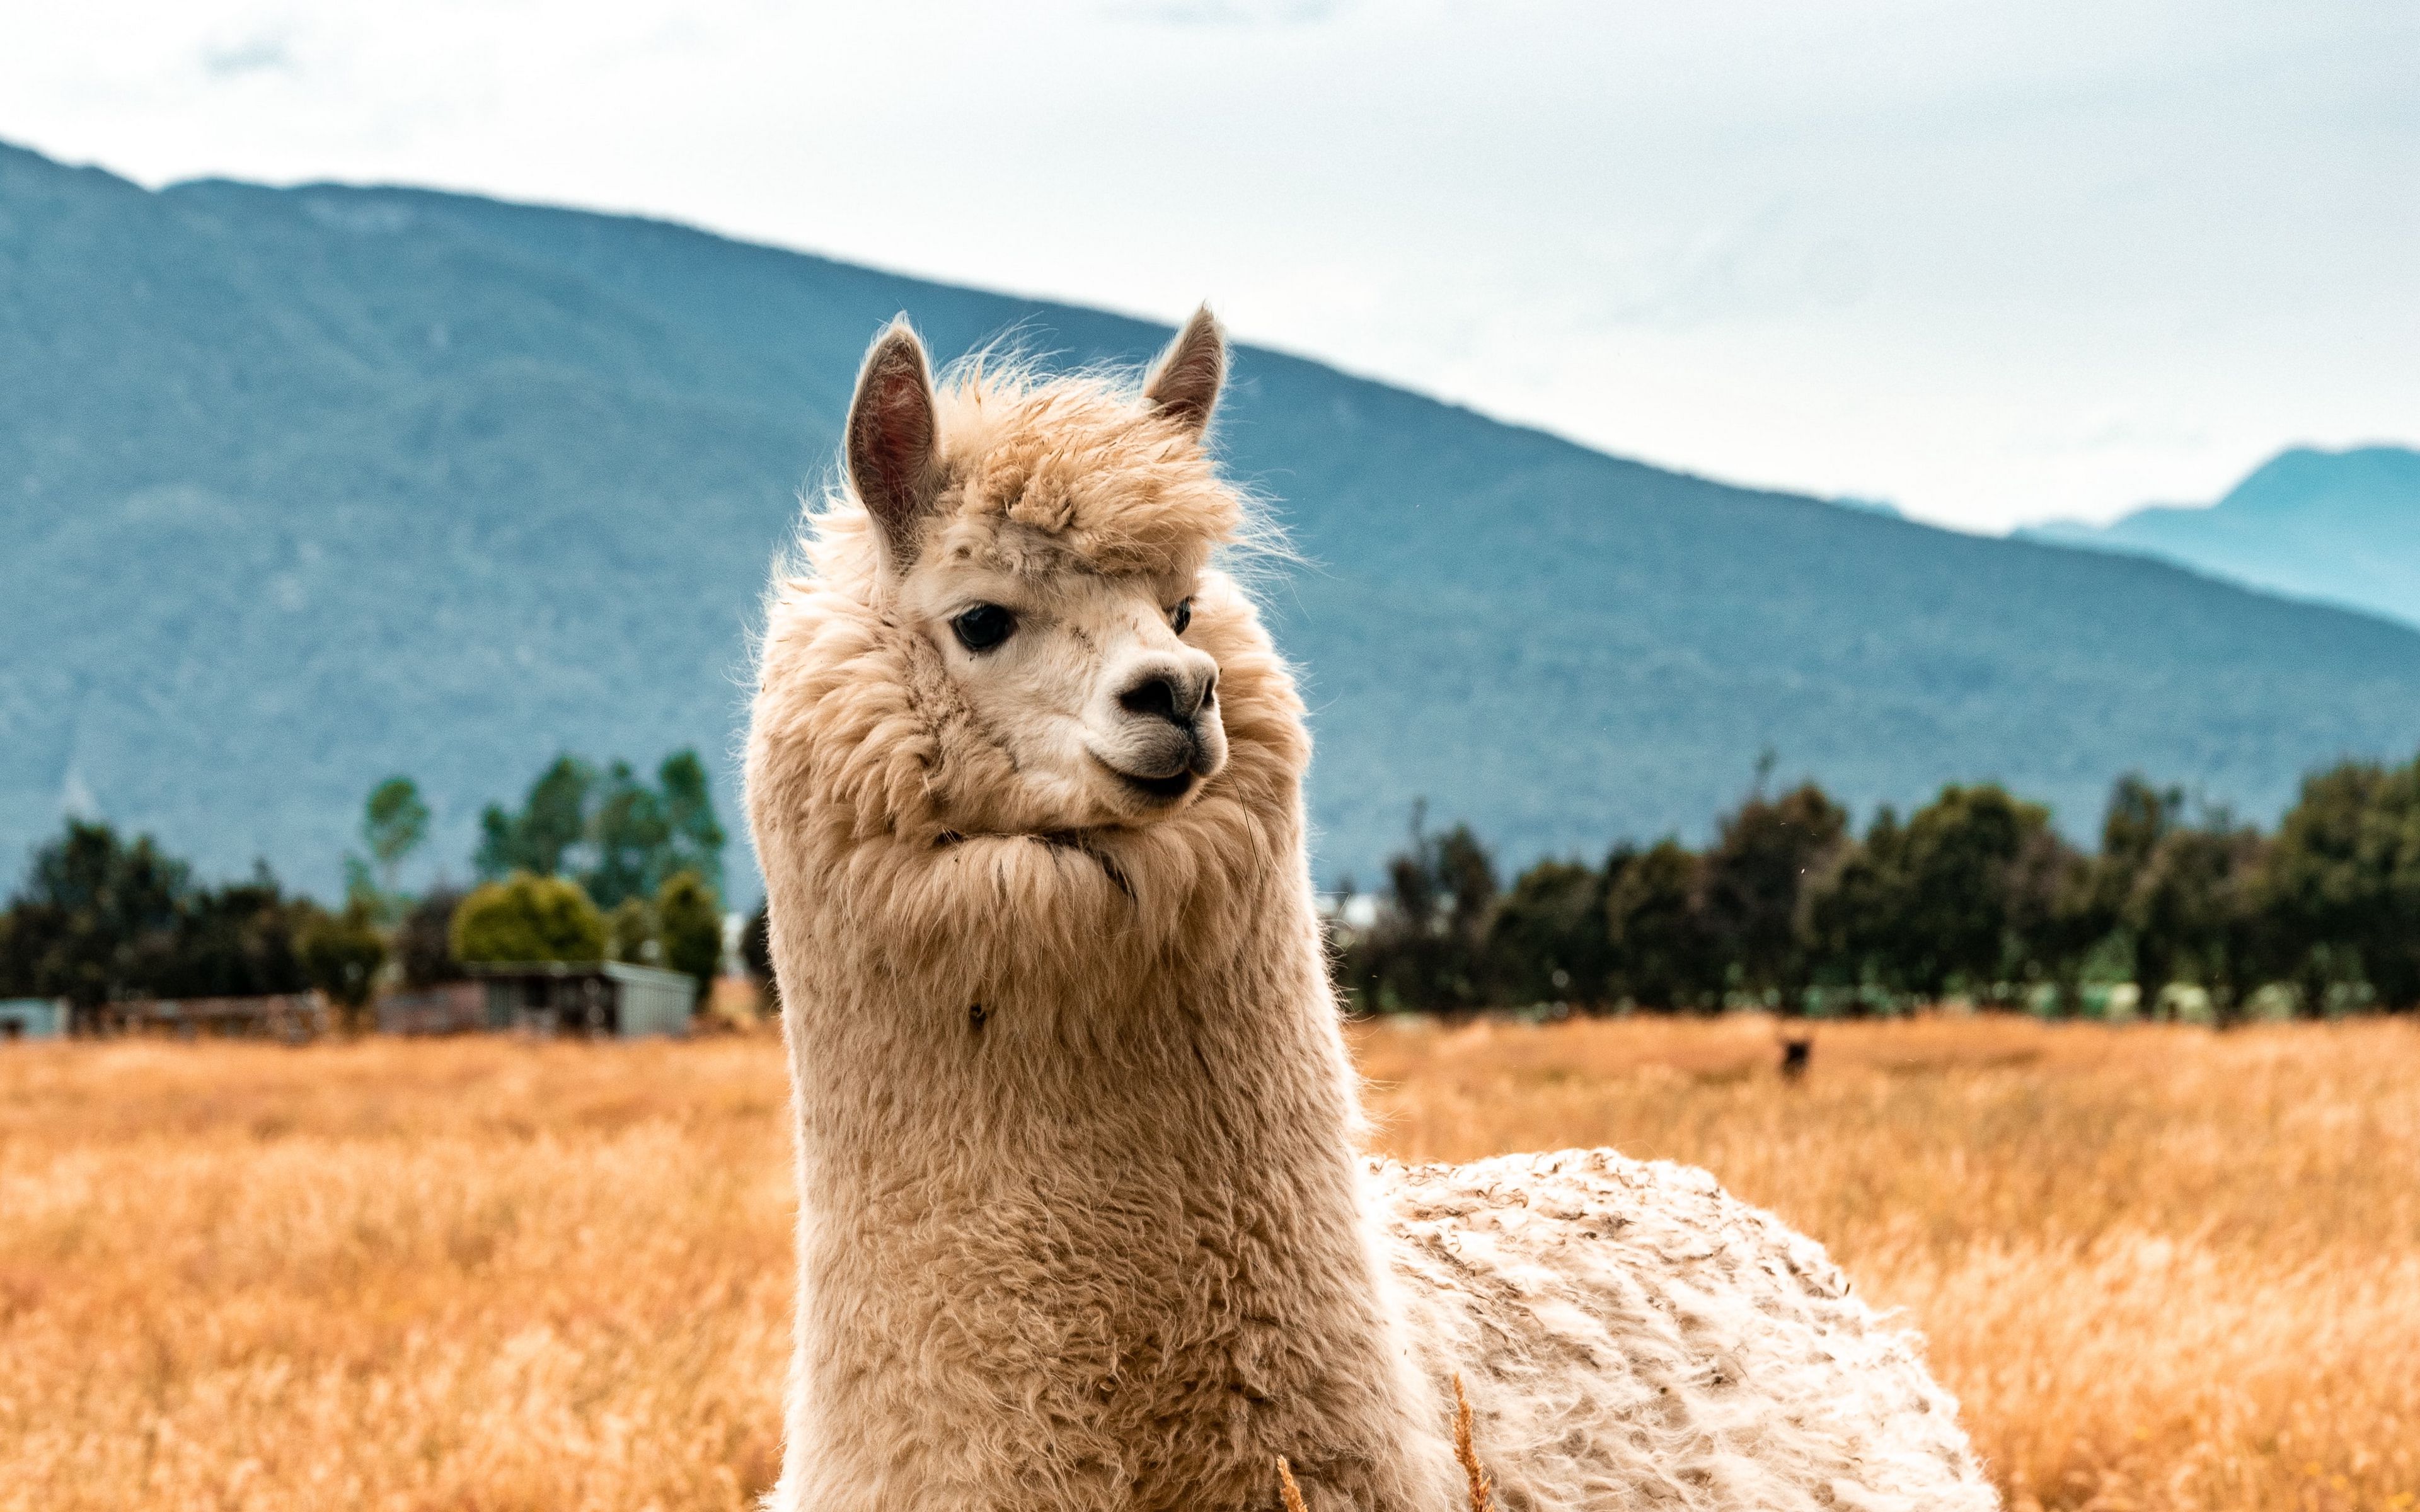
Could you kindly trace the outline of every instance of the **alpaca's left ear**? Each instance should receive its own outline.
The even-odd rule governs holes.
[[[1226,340],[1218,323],[1206,304],[1200,307],[1155,364],[1144,383],[1143,397],[1152,407],[1199,436],[1206,427],[1222,386],[1226,364]]]
[[[936,404],[927,359],[921,341],[902,315],[876,338],[861,368],[845,427],[845,461],[852,486],[878,529],[886,563],[895,571],[904,570],[915,561],[923,517],[932,501],[937,443]]]

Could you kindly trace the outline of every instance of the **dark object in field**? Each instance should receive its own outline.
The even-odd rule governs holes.
[[[1780,1066],[1781,1074],[1787,1079],[1795,1080],[1803,1077],[1809,1066],[1811,1058],[1812,1041],[1810,1037],[1784,1038],[1781,1043],[1782,1056]]]

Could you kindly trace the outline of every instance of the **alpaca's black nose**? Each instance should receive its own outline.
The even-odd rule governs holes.
[[[1180,726],[1190,726],[1203,705],[1212,698],[1215,687],[1216,671],[1200,680],[1156,671],[1146,674],[1117,696],[1120,705],[1134,716],[1157,717]]]
[[[1130,713],[1142,717],[1156,717],[1175,723],[1186,722],[1176,710],[1177,694],[1171,682],[1163,677],[1150,677],[1129,687],[1119,696],[1119,703]]]

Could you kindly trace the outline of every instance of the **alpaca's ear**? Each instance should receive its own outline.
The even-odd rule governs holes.
[[[850,483],[878,527],[888,563],[899,570],[914,559],[920,520],[934,500],[937,433],[934,393],[924,347],[903,316],[887,327],[869,350],[859,378],[846,425],[845,456]]]
[[[1223,383],[1226,365],[1226,341],[1220,326],[1206,305],[1200,307],[1153,367],[1143,388],[1144,398],[1155,409],[1174,419],[1197,435],[1206,428]]]

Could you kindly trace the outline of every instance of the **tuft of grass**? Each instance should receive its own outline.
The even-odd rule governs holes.
[[[1496,1512],[1492,1481],[1479,1460],[1474,1445],[1473,1414],[1460,1376],[1456,1374],[1453,1382],[1456,1409],[1454,1427],[1454,1442],[1457,1459],[1466,1473],[1471,1512]]]
[[[1470,1512],[1497,1512],[1492,1481],[1479,1461],[1474,1445],[1473,1416],[1460,1375],[1453,1377],[1455,1402],[1454,1439],[1456,1457],[1467,1478]],[[1307,1512],[1305,1503],[1287,1458],[1280,1455],[1276,1461],[1284,1512]]]
[[[1280,1480],[1281,1501],[1285,1512],[1307,1512],[1306,1504],[1285,1457],[1279,1456],[1276,1462]]]
[[[297,1050],[225,1041],[0,1046],[0,1512],[292,1512],[340,1504],[415,1512],[748,1508],[777,1474],[794,1212],[779,1041],[761,1033],[664,1045],[373,1041]],[[1865,1293],[1929,1332],[1931,1356],[2016,1511],[2314,1512],[2413,1508],[2420,1462],[2420,1024],[2381,1020],[2232,1031],[1949,1018],[1818,1027],[1808,1073],[1784,1082],[1770,1022],[1743,1019],[1353,1026],[1382,1149],[1416,1160],[1597,1143],[1695,1163],[1828,1244]]]

